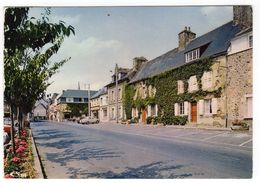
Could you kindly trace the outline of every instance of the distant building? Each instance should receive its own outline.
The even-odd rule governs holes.
[[[48,109],[47,111],[48,115],[48,119],[52,121],[58,121],[59,117],[58,119],[58,112],[57,99],[58,99],[60,95],[57,93],[52,93],[54,94],[49,94],[48,103]]]
[[[62,94],[58,97],[57,102],[58,110],[57,114],[59,117],[59,121],[62,121],[63,119],[67,119],[74,116],[71,116],[71,111],[67,108],[68,104],[83,104],[87,110],[88,106],[88,90],[77,90],[69,89],[67,90],[63,90]],[[97,91],[91,90],[90,91],[90,97],[94,95]]]
[[[91,116],[92,116],[99,119],[101,121],[107,121],[107,88],[105,87],[101,89],[95,94],[91,97]]]
[[[36,102],[34,107],[32,111],[33,116],[34,120],[46,120],[47,118],[47,112],[48,104],[46,100],[44,99],[40,99],[42,100],[39,100]]]

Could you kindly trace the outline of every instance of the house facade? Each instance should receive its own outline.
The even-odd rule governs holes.
[[[107,88],[105,87],[101,89],[98,92],[92,96],[90,101],[91,105],[91,116],[96,118],[100,120],[100,121],[107,120],[107,103],[106,105]]]
[[[228,52],[227,59],[227,92],[228,102],[227,100],[228,117],[230,121],[230,125],[233,123],[244,122],[252,127],[253,113],[253,44],[252,23],[252,11],[251,7],[247,7],[239,6],[235,12],[236,13],[243,12],[235,18],[235,24],[243,25],[243,29],[231,40],[230,45]],[[240,10],[244,7],[244,11]],[[251,13],[246,13],[250,11]]]
[[[99,120],[102,122],[107,122],[109,121],[108,114],[108,94],[107,89],[105,86],[103,93],[101,93],[99,97],[100,105],[100,111]]]
[[[117,109],[117,101],[118,103],[118,118],[120,122],[127,119],[123,100],[125,93],[125,88],[128,83],[136,74],[144,63],[147,62],[147,59],[143,57],[135,57],[133,60],[133,65],[131,69],[123,68],[118,68],[118,96],[116,96],[116,67],[114,73],[112,76],[112,81],[107,86],[108,106],[108,120],[111,121],[116,121]]]
[[[48,115],[48,119],[52,121],[59,121],[58,111],[57,98],[59,98],[60,95],[57,93],[53,93],[51,97],[49,99],[48,104],[49,102],[48,106],[48,110],[47,111]]]
[[[70,111],[69,106],[77,106],[83,110],[79,112],[83,113],[85,110],[85,113],[87,113],[88,107],[88,90],[79,90],[67,89],[69,90],[64,90],[57,100],[58,111],[57,113],[59,122],[60,121],[64,121],[62,120],[74,117],[71,110]],[[91,90],[90,91],[90,97],[94,95],[97,91]]]
[[[123,68],[118,68],[118,96],[116,96],[116,71],[112,76],[112,81],[111,83],[107,85],[108,104],[108,117],[109,121],[116,121],[117,109],[117,104],[118,106],[118,120],[121,121],[125,119],[124,108],[123,109],[122,96],[122,92],[127,82],[127,75],[129,71],[129,69]],[[117,103],[118,101],[118,105]]]
[[[46,120],[47,118],[47,112],[48,104],[44,99],[40,99],[42,100],[39,100],[36,102],[34,107],[32,111],[33,116],[34,120]]]
[[[251,95],[252,91],[252,55],[252,49],[248,49],[242,53],[246,59],[237,54],[236,47],[239,43],[238,39],[246,36],[250,43],[250,33],[239,36],[248,27],[246,22],[250,21],[250,8],[234,6],[234,20],[227,23],[207,33],[196,38],[196,34],[191,31],[189,26],[178,34],[179,42],[178,47],[156,58],[145,63],[129,83],[135,88],[132,109],[132,117],[137,117],[139,122],[146,123],[148,117],[155,116],[160,116],[160,122],[167,124],[177,123],[179,125],[184,118],[190,125],[201,125],[223,127],[230,126],[231,120],[229,113],[229,104],[233,105],[231,100],[240,101],[243,94],[244,100],[244,104],[247,100],[247,105],[251,105],[252,101]],[[231,78],[234,83],[239,77],[243,77],[244,81],[240,85],[232,84],[233,88],[228,86],[227,80]],[[234,69],[237,73],[228,72],[229,65],[236,65]],[[250,119],[251,110],[249,106],[247,109],[241,107],[241,111],[247,110],[247,114]],[[235,89],[240,94],[226,95]],[[238,76],[240,71],[244,71],[246,77]],[[246,92],[241,85],[248,85],[248,89]],[[240,70],[238,69],[245,66],[245,61],[249,67]],[[242,64],[236,64],[238,58],[241,59]],[[244,20],[237,23],[237,20]]]

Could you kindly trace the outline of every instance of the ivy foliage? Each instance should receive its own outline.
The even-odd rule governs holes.
[[[126,117],[127,119],[131,119],[132,117],[132,112],[133,100],[135,92],[134,86],[132,85],[125,85],[123,93],[123,108],[124,108],[126,113]]]
[[[197,101],[204,97],[208,95],[212,95],[215,97],[220,97],[222,89],[221,87],[213,91],[206,91],[202,90],[201,78],[202,78],[204,72],[207,72],[212,70],[211,68],[214,62],[211,58],[204,58],[194,62],[189,63],[177,68],[160,74],[146,80],[145,82],[148,87],[150,85],[156,88],[156,93],[154,97],[148,97],[144,99],[137,97],[133,102],[126,104],[130,109],[130,106],[139,108],[144,107],[151,104],[158,104],[158,109],[160,120],[165,124],[179,124],[184,125],[187,121],[187,117],[181,118],[176,119],[176,116],[174,116],[174,104],[177,103],[186,101],[193,102]],[[199,88],[196,92],[190,93],[188,91],[188,79],[194,75],[197,77],[198,87]],[[184,93],[180,94],[176,93],[178,88],[177,83],[178,80],[182,80],[184,83]],[[132,85],[128,85],[129,88]],[[149,120],[150,123],[150,117]]]

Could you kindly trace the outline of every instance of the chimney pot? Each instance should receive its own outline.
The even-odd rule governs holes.
[[[178,34],[179,38],[179,44],[178,49],[179,51],[184,50],[186,46],[189,42],[195,38],[196,38],[196,34],[191,31],[190,32],[190,27],[185,26],[185,30],[181,32]]]

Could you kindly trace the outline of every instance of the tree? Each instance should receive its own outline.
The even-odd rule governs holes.
[[[61,21],[58,23],[50,23],[48,17],[50,13],[50,9],[47,8],[41,19],[36,20],[34,17],[30,18],[28,16],[29,8],[6,8],[5,13],[4,31],[5,37],[4,62],[5,90],[4,95],[6,102],[11,106],[12,131],[11,136],[13,147],[13,151],[15,154],[14,141],[14,133],[13,129],[14,125],[13,116],[15,107],[18,107],[21,114],[31,111],[35,101],[43,97],[45,89],[51,84],[47,81],[51,76],[57,72],[58,70],[68,59],[57,62],[51,64],[49,60],[52,55],[57,53],[65,37],[71,36],[71,33],[75,34],[74,29],[71,25],[67,26],[66,27],[65,22]],[[46,51],[42,50],[44,46]]]

